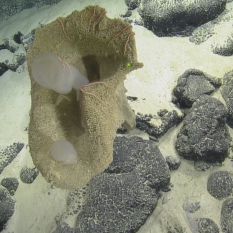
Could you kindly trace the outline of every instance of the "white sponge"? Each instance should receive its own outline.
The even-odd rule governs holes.
[[[36,56],[32,63],[32,75],[35,81],[40,85],[45,88],[53,90],[60,94],[68,94],[73,88],[78,91],[82,86],[89,83],[88,79],[82,74],[78,70],[78,69],[71,65],[66,62],[55,55],[49,52],[42,52]]]
[[[53,159],[59,162],[63,162],[63,163],[68,165],[69,164],[74,164],[77,159],[77,155],[76,151],[75,151],[73,146],[70,142],[63,140],[59,140],[54,142],[51,148],[51,152]]]

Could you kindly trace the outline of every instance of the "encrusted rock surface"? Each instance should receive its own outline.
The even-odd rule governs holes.
[[[158,191],[161,189],[166,189],[170,181],[170,174],[169,169],[155,142],[151,141],[145,141],[138,137],[129,138],[121,137],[117,137],[114,142],[114,156],[113,161],[106,170],[106,171],[92,178],[90,185],[90,193],[86,208],[78,217],[75,232],[113,232],[136,232],[156,207],[159,196]]]
[[[36,168],[31,168],[24,166],[26,167],[23,167],[20,174],[20,178],[23,183],[27,183],[28,184],[33,183],[37,176],[38,176],[39,172]]]
[[[233,220],[233,198],[228,198],[223,202],[221,212],[221,218],[220,222],[221,226],[221,229],[223,233],[228,233],[232,232]]]
[[[226,116],[227,112],[225,106],[218,100],[207,95],[202,95],[193,105],[188,115],[184,118],[182,127],[179,134],[178,133],[177,140],[175,146],[178,153],[182,156],[187,159],[196,160],[201,160],[211,162],[224,161],[228,154],[228,150],[230,145],[230,136],[226,124]]]
[[[219,228],[217,224],[211,219],[207,218],[200,218],[196,219],[195,223],[196,223],[198,228],[198,232],[205,233],[219,233]]]
[[[147,141],[137,137],[128,138],[122,137],[116,137],[114,143],[114,152],[113,161],[105,171],[92,178],[89,185],[80,191],[80,189],[71,193],[69,199],[67,212],[63,214],[59,221],[57,232],[65,232],[63,231],[72,232],[73,226],[69,226],[69,217],[74,216],[79,213],[76,222],[75,232],[91,233],[96,232],[109,232],[113,233],[126,232],[135,232],[141,227],[157,205],[158,198],[160,197],[159,190],[168,190],[170,183],[170,174],[168,166],[154,141]],[[80,202],[77,206],[78,198],[83,196],[87,203]],[[83,191],[89,193],[86,197]]]
[[[0,19],[8,19],[9,17],[14,15],[25,9],[29,9],[35,6],[40,7],[44,5],[50,5],[58,3],[58,2],[62,0],[39,0],[35,1],[27,0],[19,0],[15,1],[0,1]]]
[[[5,167],[9,165],[15,158],[20,151],[21,151],[25,144],[17,142],[19,143],[14,143],[11,145],[0,151],[0,174],[1,174]]]
[[[161,109],[158,113],[156,117],[156,115],[145,115],[138,113],[136,116],[136,127],[141,130],[143,130],[153,137],[157,138],[165,134],[168,130],[174,126],[179,124],[181,121],[183,117],[182,115],[178,115],[177,111],[174,110],[170,111],[169,111],[165,109]],[[158,121],[158,119],[161,123],[160,125],[156,125],[153,121]]]
[[[219,171],[212,173],[209,177],[207,183],[207,190],[211,195],[220,200],[228,197],[232,192],[233,194],[233,173],[231,174],[230,172],[224,171]]]
[[[230,127],[233,128],[233,91],[232,93],[233,85],[233,71],[229,71],[231,72],[226,73],[223,78],[223,84],[221,89],[221,93],[223,98],[225,101],[228,112],[227,113],[227,122]]]
[[[177,99],[177,100],[181,105],[182,106],[187,107],[191,107],[194,102],[203,94],[210,94],[214,92],[216,88],[220,87],[221,85],[221,79],[213,77],[205,73],[200,70],[194,69],[188,69],[179,77],[177,82],[177,86],[174,88],[173,93]]]
[[[163,36],[181,34],[186,36],[192,32],[192,26],[197,26],[207,22],[215,18],[225,10],[226,0],[202,0],[198,1],[198,4],[193,1],[183,1],[159,0],[147,0],[142,2],[140,6],[139,12],[141,16],[144,20],[144,24],[148,29],[153,31],[157,36]]]
[[[3,178],[1,182],[1,185],[7,189],[11,196],[13,196],[15,193],[18,187],[19,183],[18,179],[13,177],[6,177],[8,178]]]
[[[232,1],[228,1],[227,6],[223,13],[217,17],[215,19],[200,26],[195,29],[190,37],[190,41],[193,42],[198,45],[206,41],[210,38],[212,37],[211,45],[211,49],[213,53],[223,56],[231,56],[233,53],[233,40],[232,35],[233,31],[232,27],[233,21],[233,6]]]
[[[5,225],[10,218],[14,213],[15,202],[11,197],[7,190],[4,188],[0,188],[0,231],[2,231],[4,229]]]

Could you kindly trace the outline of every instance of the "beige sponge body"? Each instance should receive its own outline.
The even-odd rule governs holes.
[[[41,29],[37,29],[35,40],[27,55],[28,68],[31,79],[32,88],[31,93],[32,103],[29,130],[29,142],[31,155],[35,165],[47,181],[61,188],[76,189],[86,184],[95,175],[104,171],[112,161],[113,143],[117,128],[123,123],[126,128],[131,129],[135,128],[135,116],[128,104],[123,83],[128,73],[135,69],[142,67],[142,64],[137,62],[135,40],[131,25],[118,19],[109,19],[106,15],[106,10],[98,6],[88,6],[82,12],[76,11],[65,18],[59,18]],[[59,94],[52,90],[44,88],[34,81],[31,72],[31,65],[36,55],[42,52],[51,52],[76,68],[92,82],[97,82],[85,87],[78,102],[75,89],[65,95]],[[76,163],[68,165],[55,161],[51,154],[51,145],[58,140],[65,140],[71,142],[77,154],[77,159]]]

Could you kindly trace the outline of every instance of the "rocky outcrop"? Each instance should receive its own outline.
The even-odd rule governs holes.
[[[223,161],[227,157],[230,144],[230,136],[226,124],[226,118],[227,112],[225,106],[218,100],[207,95],[201,95],[193,105],[188,115],[184,118],[182,126],[175,145],[177,152],[182,156],[187,159],[196,160],[202,160],[210,162]]]
[[[58,232],[75,232],[79,233],[108,232],[114,233],[125,232],[136,232],[145,222],[147,218],[152,212],[156,206],[160,195],[159,190],[167,191],[170,187],[170,174],[168,166],[154,141],[150,141],[144,140],[138,137],[127,138],[123,137],[116,137],[114,143],[114,148],[113,161],[105,171],[92,178],[90,185],[74,192],[70,195],[67,212],[62,215],[57,228]],[[76,222],[75,230],[69,224],[69,216],[74,215],[79,212]],[[78,201],[80,197],[85,196],[87,189],[89,194],[86,204],[81,203],[77,206],[74,200]]]
[[[221,93],[223,98],[225,101],[227,109],[227,122],[230,127],[233,128],[233,95],[232,91],[233,87],[233,71],[229,71],[231,72],[226,73],[223,78],[223,84],[221,89]]]
[[[216,78],[209,75],[205,73],[200,70],[194,69],[187,69],[178,79],[177,84],[173,91],[174,96],[178,99],[175,100],[183,107],[188,107],[189,109],[192,105],[201,95],[206,94],[210,94],[214,92],[216,88],[220,87],[221,85],[221,79]]]
[[[233,174],[229,172],[225,171],[219,171],[212,173],[208,178],[207,186],[207,190],[211,195],[220,200],[226,198],[232,193],[233,193]]]
[[[141,2],[139,12],[144,21],[144,26],[151,30],[158,36],[176,35],[179,34],[188,35],[193,29],[189,27],[201,25],[215,18],[225,10],[226,0],[200,0],[196,1],[192,0],[184,1],[160,0],[145,0]]]
[[[44,5],[52,5],[57,3],[62,0],[39,0],[35,1],[27,0],[19,0],[15,1],[1,1],[0,4],[0,20],[7,19],[25,9],[29,9],[35,6],[38,7],[40,7]]]
[[[165,134],[169,129],[176,125],[180,123],[183,117],[182,115],[178,115],[177,111],[173,110],[169,111],[165,109],[161,109],[157,114],[152,116],[151,114],[147,115],[145,115],[138,113],[136,116],[136,126],[137,128],[146,132],[150,135],[156,138],[158,138]],[[155,124],[156,120],[157,122],[158,120],[162,123],[159,125]]]

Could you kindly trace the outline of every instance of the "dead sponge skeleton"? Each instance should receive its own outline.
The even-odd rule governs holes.
[[[31,79],[31,97],[32,101],[29,131],[29,143],[31,156],[35,165],[47,181],[61,188],[76,189],[86,184],[95,175],[105,170],[112,161],[113,143],[117,128],[123,123],[127,129],[133,129],[135,125],[135,116],[128,104],[123,83],[128,73],[143,66],[137,60],[135,40],[131,25],[118,19],[111,19],[106,16],[105,9],[98,6],[88,6],[82,11],[75,11],[65,18],[60,18],[52,22],[41,29],[36,29],[35,41],[31,46],[27,55],[28,68]],[[41,86],[32,78],[32,63],[37,55],[43,52],[48,52],[54,54],[65,62],[77,68],[81,74],[87,77],[91,85],[83,85],[81,98],[77,101],[77,92],[73,88],[68,94],[60,94],[50,89]],[[51,154],[51,147],[54,141],[62,140],[70,142],[77,153],[77,161],[68,165],[54,160]]]

